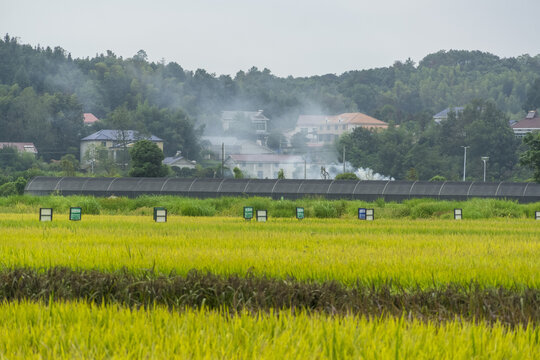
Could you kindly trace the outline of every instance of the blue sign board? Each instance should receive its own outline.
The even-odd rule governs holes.
[[[366,208],[358,208],[358,219],[361,220],[366,220]]]

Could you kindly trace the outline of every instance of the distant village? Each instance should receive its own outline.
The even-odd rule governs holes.
[[[264,110],[257,111],[222,111],[220,119],[220,135],[205,135],[201,139],[206,159],[220,162],[226,170],[223,176],[234,177],[233,169],[238,168],[245,178],[276,179],[281,170],[283,178],[292,179],[310,179],[333,178],[332,173],[343,172],[343,165],[337,162],[336,150],[334,145],[341,135],[360,127],[374,131],[383,131],[388,128],[389,124],[360,112],[331,115],[299,115],[294,128],[283,131],[278,150],[268,147],[271,119],[264,115]],[[143,136],[132,130],[107,129],[98,131],[80,140],[80,168],[92,173],[93,160],[89,153],[96,148],[105,149],[109,159],[120,165],[126,161],[121,152],[132,146],[137,140],[146,139],[152,141],[163,151],[163,140],[153,135]],[[537,111],[530,111],[524,119],[509,122],[516,137],[522,137],[531,132],[540,130],[540,117]],[[165,158],[162,163],[176,169],[195,169],[198,163],[184,157],[180,151],[174,156]],[[0,148],[11,147],[22,153],[40,154],[33,143],[11,142],[0,142]],[[446,108],[433,116],[434,123],[440,124],[445,121],[451,111],[458,113],[463,111],[463,107]],[[100,121],[92,113],[84,113],[84,124],[90,126]],[[357,169],[345,169],[353,173]],[[231,135],[241,132],[241,136]]]

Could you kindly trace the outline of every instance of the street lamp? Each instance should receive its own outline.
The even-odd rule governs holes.
[[[469,146],[460,146],[464,148],[464,155],[463,172],[463,181],[465,181],[466,177],[466,160],[467,148],[471,147]]]
[[[485,183],[486,179],[486,163],[489,159],[490,158],[486,156],[482,156],[484,157],[481,157],[481,159],[483,162],[484,167],[483,168],[484,172],[483,170],[483,180]]]

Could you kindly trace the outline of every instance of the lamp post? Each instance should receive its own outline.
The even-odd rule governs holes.
[[[486,163],[489,159],[490,158],[486,156],[482,156],[484,157],[481,157],[481,159],[483,162],[483,180],[485,183],[486,179]]]
[[[465,181],[466,177],[466,160],[467,148],[469,148],[469,146],[460,146],[464,148],[464,154],[463,171],[463,181]]]

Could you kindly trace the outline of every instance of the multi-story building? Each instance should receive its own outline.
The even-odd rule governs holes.
[[[128,156],[124,154],[127,148],[132,147],[135,142],[139,140],[149,140],[155,143],[163,152],[163,140],[153,135],[147,136],[140,134],[136,131],[130,130],[101,130],[82,139],[80,143],[80,161],[81,167],[86,168],[92,163],[92,151],[96,151],[98,149],[107,150],[110,158],[117,162],[125,162]]]
[[[268,129],[268,123],[269,119],[263,114],[263,110],[256,111],[222,111],[221,120],[223,130],[227,132],[237,132],[242,131],[255,134],[257,140],[261,141],[262,144],[265,144],[269,134]],[[249,128],[243,128],[247,123]]]
[[[387,123],[362,113],[344,113],[335,116],[317,115],[300,115],[298,119],[296,128],[288,134],[290,138],[295,134],[300,133],[304,134],[308,140],[308,145],[321,145],[330,144],[337,140],[342,135],[353,130],[358,127],[369,129],[385,129],[389,127]]]
[[[528,133],[535,131],[540,131],[540,117],[537,111],[529,111],[525,118],[515,123],[511,126],[514,133],[516,137],[524,137]]]

